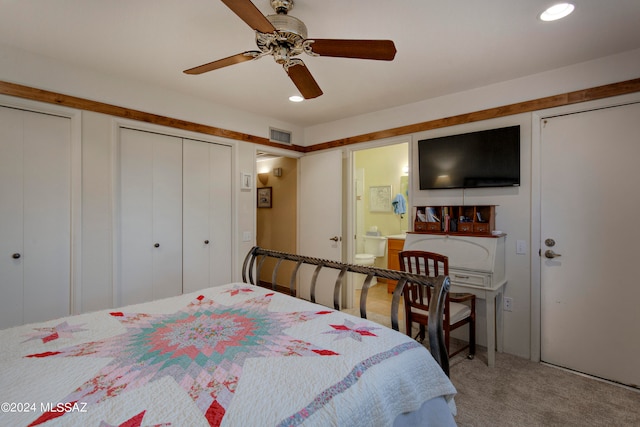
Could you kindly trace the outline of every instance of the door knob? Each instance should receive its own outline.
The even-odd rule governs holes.
[[[341,237],[337,236],[335,236],[329,239],[330,240],[331,240],[336,242],[341,241]]]
[[[561,256],[561,254],[558,254],[553,251],[554,250],[548,249],[544,252],[545,257],[551,259]]]
[[[14,253],[12,256],[13,259],[19,259],[21,256],[21,254],[19,253]]]
[[[154,246],[155,248],[159,248],[160,246],[160,244],[159,243],[155,243]]]

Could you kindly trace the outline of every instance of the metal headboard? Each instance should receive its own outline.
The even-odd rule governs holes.
[[[340,301],[342,286],[347,272],[365,274],[366,278],[363,284],[360,301],[360,316],[366,319],[366,303],[368,290],[374,277],[383,278],[398,281],[393,293],[390,317],[393,330],[399,330],[398,321],[399,302],[404,288],[407,282],[433,288],[429,305],[428,335],[431,354],[447,375],[449,375],[449,361],[444,339],[443,318],[445,299],[450,287],[450,281],[448,276],[429,277],[398,271],[360,265],[356,265],[265,249],[256,246],[251,249],[244,260],[242,274],[243,282],[255,285],[267,259],[271,258],[277,261],[272,271],[272,289],[277,290],[276,276],[283,261],[291,261],[295,263],[289,282],[289,289],[291,296],[296,294],[295,284],[299,269],[304,264],[316,266],[311,280],[310,293],[311,302],[317,302],[315,297],[317,278],[323,268],[338,270],[334,286],[334,308],[340,311]]]

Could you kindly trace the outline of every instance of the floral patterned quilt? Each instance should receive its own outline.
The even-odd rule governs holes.
[[[453,406],[454,387],[423,346],[406,336],[378,324],[318,305],[247,284],[233,283],[167,299],[12,328],[0,331],[0,399],[2,406],[0,426],[198,426],[391,425],[398,414],[417,410],[427,400],[443,395]]]

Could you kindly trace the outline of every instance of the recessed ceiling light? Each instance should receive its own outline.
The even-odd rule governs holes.
[[[292,95],[294,96],[290,96],[289,99],[292,102],[301,102],[305,99],[304,98],[298,95]]]
[[[569,3],[559,3],[550,7],[540,14],[540,19],[544,21],[554,21],[565,17],[572,13],[575,8],[573,4]]]

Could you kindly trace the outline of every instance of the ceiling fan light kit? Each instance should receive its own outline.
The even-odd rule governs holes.
[[[287,14],[294,6],[294,0],[269,0],[276,14],[264,16],[250,0],[220,0],[256,32],[256,44],[259,51],[248,51],[185,70],[185,74],[200,74],[243,62],[261,58],[263,56],[272,55],[276,63],[281,64],[292,81],[305,99],[315,98],[323,94],[319,86],[302,60],[294,57],[303,53],[313,56],[323,56],[362,59],[383,60],[389,61],[394,59],[396,51],[393,41],[389,40],[314,39],[308,39],[306,25],[301,20]]]

